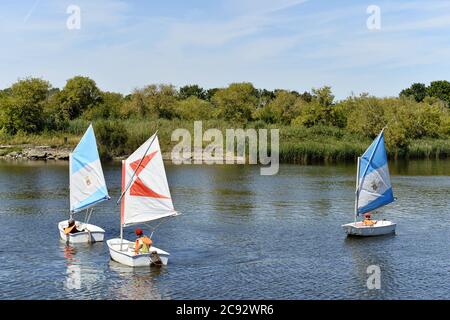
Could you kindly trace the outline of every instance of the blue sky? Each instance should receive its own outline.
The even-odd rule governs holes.
[[[221,87],[233,82],[250,81],[257,87],[270,89],[283,88],[301,91],[326,85],[330,85],[338,99],[363,92],[379,96],[393,96],[413,82],[429,82],[435,80],[450,79],[450,0],[408,0],[384,1],[344,0],[338,1],[310,0],[263,0],[193,1],[169,0],[165,1],[81,0],[29,0],[23,1],[3,0],[0,4],[0,88],[8,87],[19,78],[34,76],[48,80],[56,87],[62,87],[67,79],[76,75],[85,75],[93,78],[101,89],[126,93],[150,83],[171,83],[177,86],[196,83],[206,88]],[[78,5],[81,10],[81,30],[67,30],[67,7],[72,4]],[[381,29],[375,31],[367,29],[366,22],[369,16],[366,11],[369,5],[378,5],[381,10]]]

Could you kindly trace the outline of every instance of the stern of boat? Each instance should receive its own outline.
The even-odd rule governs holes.
[[[136,255],[134,251],[134,242],[123,239],[117,238],[113,239],[107,240],[107,243],[111,258],[115,261],[127,266],[132,267],[148,267],[152,265],[155,257],[152,257],[152,253],[146,254],[140,254]],[[159,257],[163,266],[168,264],[169,253],[153,246],[150,248],[150,252],[155,251]]]
[[[61,221],[58,225],[59,232],[61,240],[67,242],[71,244],[82,243],[89,243],[100,242],[104,241],[105,230],[97,226],[90,224],[85,224],[78,221],[75,222],[77,228],[82,229],[88,230],[89,231],[84,231],[73,234],[66,235],[64,232],[64,228],[66,228],[68,224],[67,220]]]

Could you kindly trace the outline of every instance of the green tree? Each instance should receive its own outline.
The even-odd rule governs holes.
[[[77,76],[68,80],[65,86],[58,96],[60,111],[60,117],[69,120],[77,118],[85,111],[91,109],[102,102],[102,95],[95,82],[95,81],[87,77]]]
[[[241,123],[245,123],[252,119],[252,113],[256,110],[256,106],[258,101],[256,90],[251,83],[234,83],[229,85],[227,88],[218,90],[214,95],[212,99],[213,102],[217,107],[219,111],[219,116],[228,121],[236,121]]]
[[[441,81],[435,81],[431,82],[429,87],[427,89],[427,93],[429,96],[438,98],[443,101],[448,105],[450,105],[450,82],[443,80]]]
[[[295,109],[298,110],[298,116],[293,120],[293,124],[298,125],[302,125],[307,127],[311,127],[317,125],[329,125],[333,124],[333,106],[334,96],[331,91],[331,88],[327,86],[315,89],[312,89],[312,97],[310,102],[305,101],[302,96],[298,101]],[[307,96],[304,98],[309,100]]]
[[[131,96],[126,99],[123,112],[125,117],[143,117],[156,119],[157,118],[161,118],[172,119],[175,115],[174,105],[177,101],[177,92],[174,86],[169,84],[152,84],[139,89],[135,89]]]
[[[312,89],[313,97],[318,103],[320,105],[327,108],[332,106],[333,104],[334,99],[334,95],[332,94],[331,87],[327,86],[324,86],[324,87]]]
[[[2,110],[3,125],[9,133],[14,134],[18,131],[33,133],[39,132],[43,129],[44,119],[43,111],[48,98],[50,87],[49,82],[36,78],[28,78],[19,81],[12,85],[7,94],[3,94],[2,101],[0,106]]]
[[[216,92],[220,90],[219,88],[211,88],[207,90],[206,91],[206,100],[211,101],[212,101],[212,99]]]
[[[199,99],[201,99],[205,100],[207,97],[207,92],[202,88],[197,85],[188,85],[181,87],[179,90],[179,98],[182,99],[186,99],[193,96]]]
[[[102,102],[93,106],[89,109],[85,111],[83,117],[88,120],[101,119],[116,119],[120,118],[122,109],[124,102],[123,94],[111,92],[102,92]]]
[[[264,107],[274,99],[275,99],[276,96],[274,92],[266,89],[259,89],[258,91],[257,89],[258,104],[258,108],[260,108]]]
[[[299,99],[296,95],[288,91],[281,90],[277,90],[275,94],[275,98],[272,100],[265,106],[256,110],[254,114],[254,118],[262,120],[268,123],[281,123],[288,124],[299,114],[297,100]]]
[[[172,119],[175,115],[174,109],[174,105],[177,100],[177,94],[176,90],[174,86],[169,84],[151,84],[153,85],[146,86],[143,90],[144,96],[144,100],[148,107],[151,114],[155,115],[160,118]]]
[[[215,117],[215,110],[213,106],[210,102],[200,99],[196,96],[192,96],[184,100],[177,101],[174,107],[176,115],[181,119],[190,120],[204,120],[211,119]]]
[[[123,118],[142,117],[140,118],[145,117],[149,111],[149,107],[147,103],[146,104],[145,94],[143,89],[135,89],[132,94],[125,97],[124,105],[121,112]]]
[[[306,91],[304,92],[299,96],[302,98],[303,102],[304,101],[308,103],[312,101],[313,97],[309,92]]]
[[[300,111],[299,112],[298,116],[292,120],[292,125],[301,125],[307,127],[312,127],[318,125],[326,124],[326,119],[327,115],[325,112],[325,108],[316,101],[312,101],[311,103],[307,103],[302,100],[298,100],[296,108]]]
[[[377,136],[380,131],[387,123],[384,114],[384,110],[378,98],[365,95],[358,97],[349,98],[347,103],[351,103],[351,109],[348,115],[346,128],[349,132],[359,134],[360,136],[373,138]]]
[[[419,102],[423,101],[427,94],[427,88],[425,84],[421,83],[414,83],[408,88],[401,91],[400,96],[411,97],[413,97],[415,101]]]

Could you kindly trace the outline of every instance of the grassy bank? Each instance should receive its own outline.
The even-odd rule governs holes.
[[[331,162],[336,161],[353,161],[357,156],[362,154],[371,142],[371,139],[346,132],[345,130],[334,127],[319,126],[308,128],[301,126],[286,126],[268,125],[258,122],[251,122],[244,128],[255,128],[280,129],[280,161],[286,163],[307,163],[321,161]],[[171,141],[172,132],[176,129],[183,128],[189,130],[193,140],[193,122],[184,120],[171,120],[160,119],[152,121],[137,120],[103,121],[113,133],[120,126],[125,132],[125,142],[118,145],[111,144],[106,150],[102,145],[103,135],[109,135],[110,132],[99,133],[96,128],[97,137],[101,152],[103,157],[126,155],[131,153],[157,130],[163,152],[170,152],[179,141]],[[75,120],[70,122],[66,129],[60,132],[44,132],[38,135],[28,134],[18,134],[11,136],[4,134],[0,135],[0,144],[16,146],[21,145],[46,145],[54,147],[75,147],[88,125],[89,121]],[[443,158],[450,157],[450,139],[423,139],[410,141],[405,149],[397,150],[388,150],[389,157],[401,159],[406,158],[420,159],[433,158]],[[225,140],[225,129],[230,128],[239,128],[240,126],[218,120],[203,121],[203,132],[210,128],[216,128],[222,131]],[[93,125],[98,128],[98,122]],[[209,142],[203,142],[205,147]]]

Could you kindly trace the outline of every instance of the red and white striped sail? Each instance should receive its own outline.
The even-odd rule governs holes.
[[[146,222],[174,215],[176,215],[173,205],[167,180],[158,138],[156,134],[151,137],[132,154],[126,160],[122,161],[122,192],[129,186],[121,201],[121,222],[123,226],[139,223]],[[131,178],[133,182],[129,185]],[[150,150],[148,148],[151,143]]]

